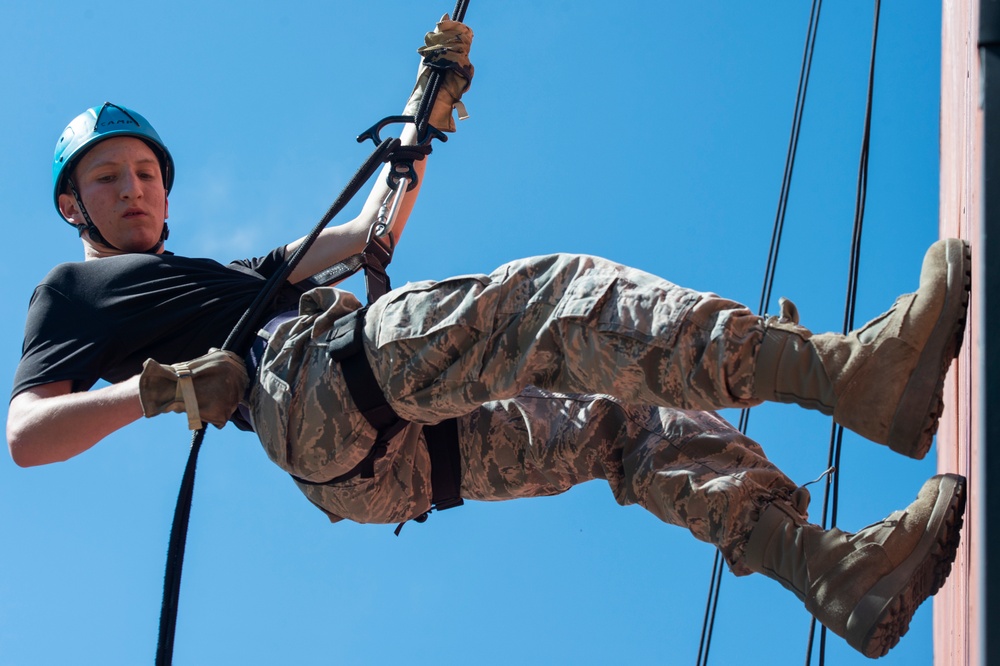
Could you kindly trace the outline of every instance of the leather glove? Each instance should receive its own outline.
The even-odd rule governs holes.
[[[186,412],[188,417],[188,428],[194,431],[203,427],[203,421],[222,428],[238,406],[245,393],[249,380],[243,360],[234,353],[213,348],[207,354],[188,362],[171,365],[163,365],[152,359],[145,361],[139,381],[139,395],[144,415],[150,417],[169,412]]]
[[[442,72],[441,84],[428,118],[429,124],[445,132],[455,132],[456,128],[452,113],[453,108],[458,107],[460,120],[468,116],[460,99],[469,88],[475,70],[468,57],[474,32],[463,23],[451,21],[446,13],[438,23],[435,30],[425,35],[425,45],[416,51],[423,57],[415,86],[403,111],[403,115],[415,115],[428,84],[431,72],[437,70]]]

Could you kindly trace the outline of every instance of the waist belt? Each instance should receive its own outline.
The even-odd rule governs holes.
[[[299,315],[296,311],[288,311],[279,314],[266,323],[258,333],[243,359],[248,373],[249,381],[243,401],[238,405],[237,410],[229,420],[238,428],[244,431],[254,431],[250,411],[248,407],[251,391],[256,381],[257,373],[270,338],[274,333],[279,325]]]
[[[388,403],[372,371],[363,347],[365,307],[339,319],[322,338],[327,344],[331,359],[339,363],[350,395],[358,409],[377,432],[375,443],[364,459],[348,472],[323,482],[308,481],[292,475],[297,482],[307,485],[331,485],[359,476],[366,478],[374,477],[374,462],[385,455],[390,440],[410,422],[400,418]],[[449,419],[438,424],[422,426],[431,464],[432,510],[443,510],[462,505],[461,490],[461,466],[456,419]],[[414,519],[421,523],[428,517],[426,513]]]
[[[278,326],[283,323],[299,316],[296,311],[286,311],[275,316],[263,326],[258,333],[244,359],[248,374],[251,379],[255,378],[270,338],[275,332]],[[248,398],[250,388],[248,388]]]

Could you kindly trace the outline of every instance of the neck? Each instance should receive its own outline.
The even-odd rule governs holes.
[[[87,225],[81,224],[76,226],[84,246],[85,260],[94,259],[110,256],[135,253],[158,254],[164,252],[164,244],[169,235],[169,226],[164,222],[159,241],[149,249],[132,251],[120,249],[108,242],[104,238],[93,224]]]
[[[94,239],[85,231],[81,235],[84,251],[84,260],[87,261],[109,257],[133,254],[160,254],[165,252],[162,241],[155,247],[145,251],[136,251],[132,252],[109,246]]]

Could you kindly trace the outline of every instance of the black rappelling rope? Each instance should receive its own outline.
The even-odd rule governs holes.
[[[188,459],[179,491],[168,546],[156,662],[157,666],[167,666],[172,663],[172,657],[182,569],[193,491],[197,459],[206,430],[202,427],[194,433]],[[242,353],[248,339],[280,287],[322,230],[379,168],[399,140],[386,138],[373,152],[354,176],[334,203],[304,241],[263,287],[223,344],[223,349]]]
[[[854,329],[860,259],[861,241],[866,201],[874,82],[880,11],[880,0],[875,0],[863,133],[859,162],[847,292],[845,299],[845,310],[842,333],[846,333]],[[830,510],[829,526],[836,526],[839,497],[839,473],[843,434],[843,426],[833,424],[828,459],[828,468],[835,471],[829,476],[824,491],[822,526],[827,527],[828,506]],[[821,629],[819,666],[825,665],[827,630],[825,626]],[[813,618],[811,622],[805,663],[811,663],[812,645],[817,621]]]
[[[222,349],[242,353],[264,314],[288,277],[322,231],[391,155],[400,145],[399,140],[387,138],[380,143],[356,173],[326,213],[276,273],[271,276],[224,342]],[[172,663],[183,561],[192,500],[197,460],[205,434],[203,427],[194,433],[179,492],[170,533],[164,579],[164,586],[155,664],[159,666],[168,666]],[[439,89],[443,73],[433,69],[414,120],[420,137],[424,137],[427,131],[430,111]],[[469,0],[458,0],[453,15],[455,21],[463,22]]]
[[[810,14],[802,60],[788,148],[777,209],[774,222],[758,311],[762,315],[768,310],[775,277],[777,261],[784,224],[798,143],[817,33],[822,0],[813,0]],[[723,558],[717,549],[714,558],[696,666],[705,666],[707,663],[723,574]],[[738,429],[745,434],[748,426],[750,409],[742,409]]]

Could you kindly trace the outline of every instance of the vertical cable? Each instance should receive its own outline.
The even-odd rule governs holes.
[[[880,0],[875,0],[864,124],[858,172],[847,291],[842,332],[846,334],[854,328],[855,320],[862,234],[867,190],[871,121],[878,32],[880,12]],[[822,527],[827,528],[828,507],[831,527],[836,526],[839,497],[840,462],[843,437],[843,427],[835,424],[832,430],[828,460],[834,471],[828,478],[824,493],[823,518]],[[819,666],[825,665],[825,648],[826,628],[822,627]],[[816,621],[813,617],[811,631],[815,628]]]
[[[764,314],[769,306],[775,275],[777,261],[788,203],[793,172],[804,109],[822,2],[821,0],[814,0],[812,4],[801,68],[793,119],[778,205],[773,226],[771,241],[758,313]]]
[[[802,59],[789,142],[777,209],[775,217],[758,310],[759,315],[765,313],[769,306],[785,219],[798,143],[819,22],[822,0],[813,0],[811,9]],[[716,550],[696,666],[707,666],[708,658],[723,571],[723,561],[720,553]],[[748,428],[750,409],[742,409],[737,427],[744,435]]]
[[[721,586],[721,579],[723,572],[723,563],[721,552],[716,550],[713,561],[711,578],[706,603],[706,607],[696,665],[701,666],[706,665],[712,636],[712,632]]]

